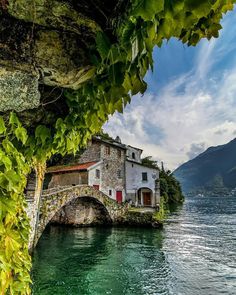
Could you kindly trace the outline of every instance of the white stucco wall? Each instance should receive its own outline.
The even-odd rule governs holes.
[[[134,161],[140,163],[141,163],[141,158],[142,150],[135,148],[131,146],[127,146],[127,150],[126,153],[127,159],[132,160],[130,161]],[[135,158],[134,160],[132,156],[133,152],[135,156]]]
[[[101,176],[102,170],[101,172],[102,162],[99,162],[94,165],[90,167],[89,166],[88,173],[88,185],[92,186],[95,185],[99,185],[99,188],[101,188]],[[100,178],[97,178],[96,175],[96,169],[100,170]]]
[[[152,176],[153,174],[157,174],[158,179],[159,177],[159,172],[157,169],[149,168],[133,162],[127,161],[126,162],[126,189],[127,193],[135,193],[138,189],[143,188],[148,188],[155,192],[155,181]],[[147,176],[148,180],[146,181],[142,181],[142,172],[147,172]]]

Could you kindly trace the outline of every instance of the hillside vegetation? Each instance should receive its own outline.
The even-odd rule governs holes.
[[[223,194],[232,194],[236,185],[236,138],[228,143],[223,145],[208,148],[207,150],[195,158],[185,163],[178,168],[174,172],[175,177],[179,180],[182,186],[184,192],[191,195],[196,194],[216,195]]]

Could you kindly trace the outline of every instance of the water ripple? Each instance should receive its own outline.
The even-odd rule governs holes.
[[[102,295],[106,294],[119,295],[218,295],[223,294],[236,295],[236,260],[235,256],[236,242],[236,199],[219,197],[210,199],[198,198],[186,200],[184,207],[171,214],[165,225],[164,230],[125,228],[98,228],[70,229],[58,227],[50,227],[43,235],[36,249],[33,259],[33,295],[61,295]]]

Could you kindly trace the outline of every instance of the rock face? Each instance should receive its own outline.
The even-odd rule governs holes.
[[[38,81],[39,75],[36,73],[29,73],[17,70],[13,70],[2,67],[0,67],[0,111],[4,112],[13,109],[19,112],[30,108],[35,108],[39,106],[40,100],[40,95],[38,89]]]
[[[8,0],[7,10],[9,14],[16,18],[43,26],[48,27],[53,27],[61,29],[65,29],[77,33],[81,34],[81,27],[89,28],[93,33],[100,29],[96,22],[91,19],[87,17],[81,12],[75,10],[69,1],[45,0],[36,0],[32,1],[18,0]]]
[[[2,88],[0,102],[0,111],[14,110],[19,111],[36,108],[40,106],[40,93],[43,98],[43,91],[38,89],[38,83],[48,86],[74,89],[78,89],[83,82],[92,78],[95,72],[95,68],[90,61],[90,52],[95,43],[95,38],[98,31],[107,31],[111,30],[113,20],[124,11],[124,1],[107,0],[103,1],[98,0],[94,2],[67,0],[36,0],[32,1],[24,0],[10,0],[6,1],[0,1],[0,88]]]
[[[0,23],[2,33],[0,37],[0,85],[2,89],[1,94],[0,107],[0,111],[12,110],[20,111],[39,107],[40,97],[40,92],[38,86],[39,83],[50,86],[54,86],[66,88],[77,89],[81,83],[92,77],[94,73],[94,67],[88,65],[88,61],[83,53],[82,47],[75,33],[68,33],[40,28],[36,23],[33,27],[20,21],[10,17],[5,17]],[[19,36],[20,40],[16,40],[12,34],[8,35],[8,31],[13,31],[15,36]]]

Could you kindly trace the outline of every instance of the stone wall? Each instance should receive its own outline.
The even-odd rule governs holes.
[[[107,195],[116,201],[116,191],[122,191],[123,201],[125,200],[125,167],[126,151],[118,146],[115,146],[111,144],[100,141],[93,141],[89,143],[88,147],[79,159],[79,163],[83,163],[95,161],[101,161],[100,165],[92,170],[89,171],[90,174],[94,174],[95,169],[100,169],[100,180],[94,178],[93,175],[90,178],[89,185],[99,184],[99,189]],[[96,180],[96,183],[92,183],[91,180]],[[110,149],[108,154],[107,149]]]
[[[93,162],[99,161],[101,157],[101,144],[98,142],[90,142],[87,147],[85,151],[84,152],[80,157],[78,162],[82,164],[82,163]]]
[[[36,200],[34,197],[34,193],[33,191],[27,193],[26,198],[27,206],[25,210],[29,219],[30,223],[30,228],[31,228],[29,236],[29,249],[31,250],[33,247],[35,233],[34,230],[34,226],[38,217],[38,210]]]
[[[52,176],[52,178],[48,186],[48,188],[51,188],[59,186],[76,185],[81,185],[88,184],[88,172],[81,172],[77,171],[77,172],[56,173],[55,172]]]
[[[103,161],[101,171],[102,169],[101,176],[101,189],[105,194],[110,196],[111,198],[116,199],[116,191],[122,191],[123,199],[124,201],[125,193],[125,150],[117,147],[109,146],[110,152],[111,153],[107,154],[107,146],[106,144],[102,144],[101,149],[101,157]],[[110,189],[112,191],[112,195],[108,194]]]
[[[153,215],[155,213],[151,212],[141,212],[129,211],[125,216],[124,225],[139,226],[152,226],[154,222]]]

